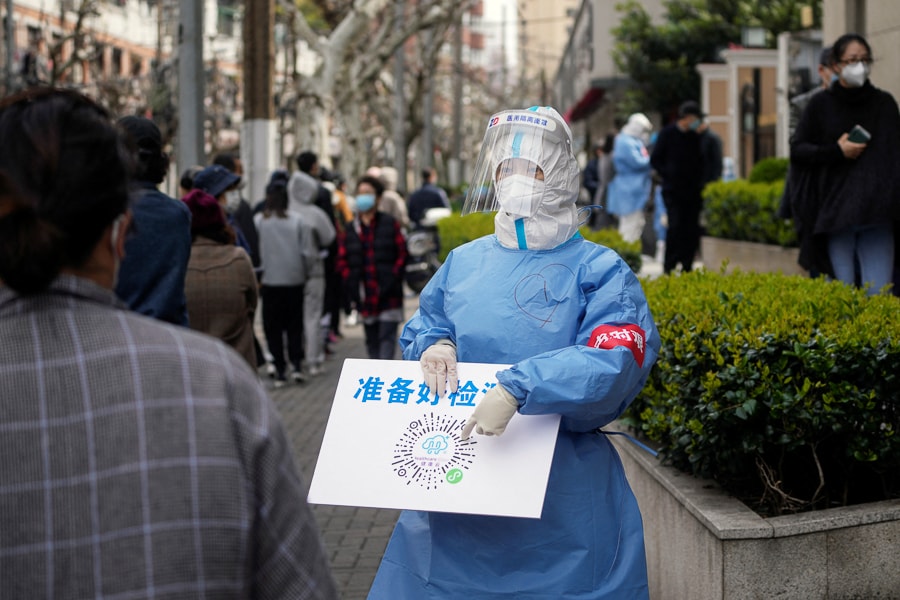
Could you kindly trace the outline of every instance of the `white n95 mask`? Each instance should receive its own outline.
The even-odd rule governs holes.
[[[847,85],[854,88],[863,86],[869,74],[869,67],[861,61],[857,61],[857,62],[846,65],[841,71],[844,80]]]
[[[504,176],[496,185],[497,198],[500,210],[516,217],[532,217],[538,210],[543,199],[545,188],[544,181],[538,180],[531,176],[519,174]]]

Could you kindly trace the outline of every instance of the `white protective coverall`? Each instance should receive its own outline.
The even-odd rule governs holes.
[[[576,225],[531,228],[527,222],[501,228],[501,221],[510,217],[500,210],[496,232],[454,249],[421,294],[419,308],[404,328],[400,341],[405,359],[416,360],[436,341],[449,340],[456,345],[459,361],[512,364],[497,373],[497,382],[516,398],[520,414],[559,413],[562,417],[541,518],[535,519],[410,511],[401,513],[369,595],[370,599],[506,598],[529,599],[639,599],[648,597],[642,520],[615,448],[598,430],[620,416],[642,387],[659,352],[659,336],[637,277],[614,251],[581,238]],[[535,159],[545,177],[543,204],[532,219],[553,219],[556,213],[568,224],[579,186],[578,169],[570,144],[542,150],[517,142],[515,148],[493,153],[491,169],[511,154]],[[556,119],[571,142],[571,135],[556,110],[529,109]],[[555,243],[540,238],[541,232],[562,238]],[[523,244],[550,248],[520,249]]]

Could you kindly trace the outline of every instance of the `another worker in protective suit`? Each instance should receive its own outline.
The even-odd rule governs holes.
[[[610,181],[607,191],[607,211],[619,218],[618,230],[624,241],[633,242],[640,240],[645,224],[645,207],[650,197],[652,184],[651,175],[650,154],[647,148],[652,125],[648,118],[642,113],[636,113],[631,115],[615,139],[612,158],[615,169],[615,177]]]
[[[369,594],[369,599],[519,598],[590,599],[648,598],[642,520],[615,448],[599,429],[618,417],[642,388],[659,351],[660,339],[638,279],[616,252],[581,238],[575,203],[579,189],[579,172],[568,127],[552,107],[498,112],[489,122],[463,214],[478,210],[497,210],[494,233],[454,249],[421,294],[419,308],[401,333],[404,359],[420,360],[428,386],[439,394],[457,390],[457,361],[512,364],[497,373],[497,385],[484,395],[460,433],[461,440],[472,434],[501,435],[514,415],[558,413],[562,416],[541,519],[405,511],[401,514]]]

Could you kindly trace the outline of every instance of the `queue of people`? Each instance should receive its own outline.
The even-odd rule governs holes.
[[[331,600],[338,597],[326,555],[278,411],[246,358],[221,341],[182,326],[184,285],[163,277],[154,293],[133,294],[149,312],[167,306],[176,324],[132,310],[114,293],[128,244],[142,237],[167,233],[160,220],[135,220],[135,199],[157,208],[172,220],[172,239],[158,242],[179,249],[170,268],[187,273],[191,238],[208,240],[211,263],[228,264],[237,248],[212,258],[213,249],[233,245],[215,196],[199,190],[180,208],[155,192],[161,157],[153,129],[130,121],[118,128],[105,109],[76,91],[33,87],[0,102],[0,200],[0,390],[4,451],[0,466],[2,518],[1,565],[4,598],[47,598],[312,598]],[[252,276],[251,260],[245,256],[232,262]],[[137,139],[128,132],[136,125],[152,139]],[[144,177],[136,181],[131,177],[136,158]],[[187,216],[192,212],[198,221],[192,234]]]

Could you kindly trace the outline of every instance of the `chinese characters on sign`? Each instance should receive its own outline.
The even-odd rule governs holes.
[[[414,387],[415,381],[410,379],[397,378],[385,389],[385,382],[378,376],[358,379],[359,386],[353,397],[363,402],[376,402],[385,401],[389,404],[409,404],[411,396],[415,396],[414,403],[436,406],[440,403],[452,406],[475,407],[478,399],[495,386],[497,382],[486,382],[479,388],[472,380],[460,381],[460,385],[457,391],[449,393],[443,398],[439,398],[436,394],[430,394],[428,387],[423,380]]]

